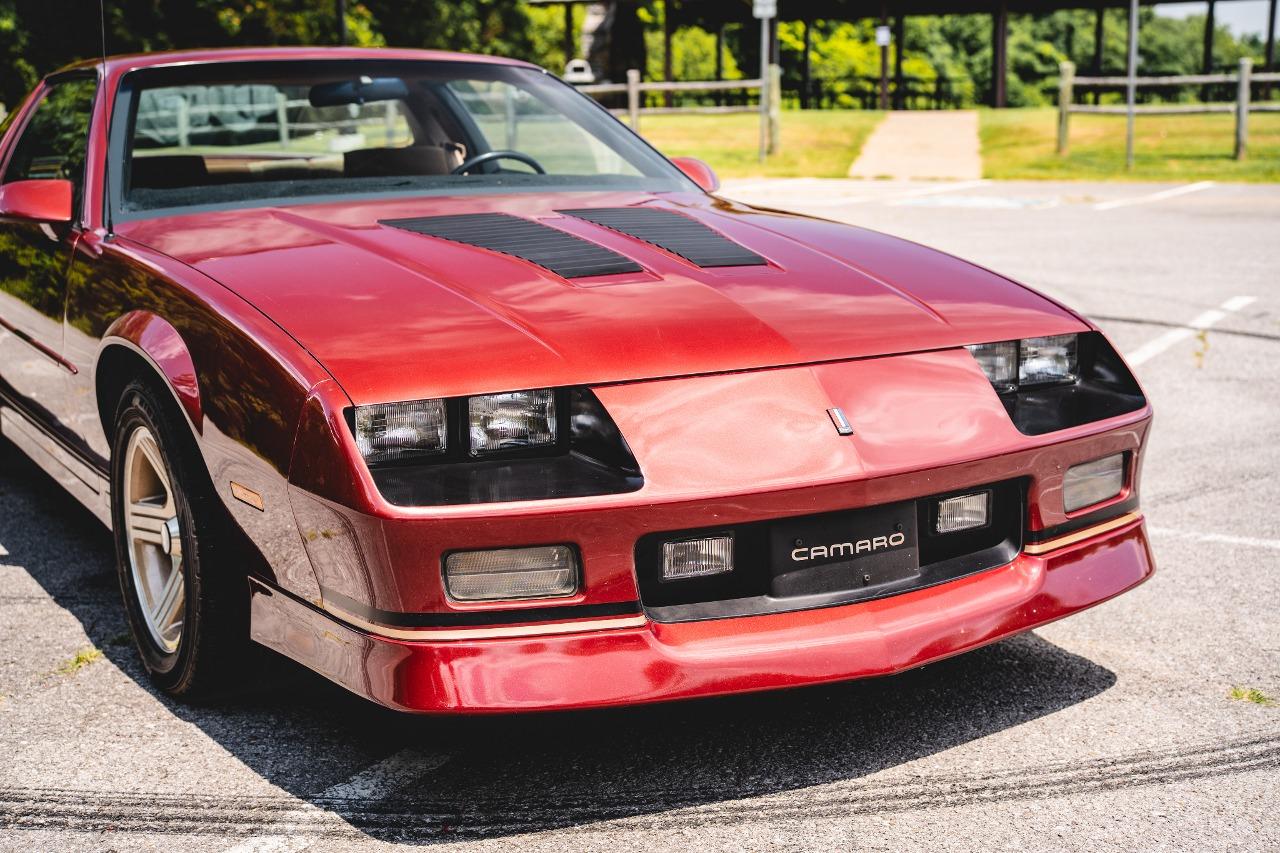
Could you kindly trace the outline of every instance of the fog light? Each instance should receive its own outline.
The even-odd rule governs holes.
[[[970,494],[943,499],[938,502],[935,530],[937,534],[945,534],[984,527],[989,523],[990,491]]]
[[[446,588],[450,597],[460,601],[506,600],[569,596],[577,591],[578,563],[574,550],[568,545],[480,551],[455,552],[446,556],[444,573]]]
[[[730,572],[733,568],[733,536],[729,535],[663,543],[663,579],[668,580],[707,576]]]
[[[1070,467],[1065,474],[1063,488],[1063,499],[1065,510],[1069,512],[1114,498],[1121,493],[1124,483],[1124,454],[1122,453]]]

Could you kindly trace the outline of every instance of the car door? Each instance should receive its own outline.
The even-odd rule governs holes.
[[[96,90],[96,76],[91,74],[64,75],[46,83],[10,146],[0,183],[58,178],[72,182],[72,223],[52,224],[14,217],[0,218],[0,388],[11,404],[43,430],[73,444],[73,435],[64,420],[68,412],[69,377],[75,368],[62,356],[66,278],[83,215],[83,186],[89,126]]]

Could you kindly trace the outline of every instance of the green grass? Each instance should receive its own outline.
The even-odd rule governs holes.
[[[849,168],[871,131],[882,118],[882,113],[867,111],[794,111],[782,112],[780,150],[763,164],[758,161],[759,118],[755,114],[709,115],[662,115],[642,116],[640,126],[641,134],[666,156],[692,156],[706,161],[721,178],[764,177],[846,177]]]
[[[96,648],[88,647],[77,652],[75,656],[59,666],[58,673],[64,675],[71,675],[103,658],[103,653]]]
[[[1259,182],[1280,181],[1280,113],[1253,113],[1249,120],[1249,158],[1239,163],[1232,158],[1234,139],[1234,116],[1225,114],[1136,117],[1135,166],[1131,172],[1125,169],[1125,117],[1116,115],[1071,115],[1068,155],[1061,157],[1056,154],[1056,108],[1038,109],[982,110],[980,128],[985,177],[997,179],[1137,180],[1183,181],[1198,180]]]
[[[1230,689],[1228,697],[1234,700],[1248,702],[1259,705],[1268,706],[1275,705],[1276,701],[1259,690],[1255,688],[1246,688],[1237,686]]]

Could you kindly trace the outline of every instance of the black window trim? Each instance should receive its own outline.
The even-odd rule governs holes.
[[[88,155],[94,129],[94,123],[101,105],[103,82],[99,66],[89,68],[78,68],[53,73],[43,79],[32,92],[33,96],[21,118],[21,124],[16,123],[9,128],[2,160],[0,160],[0,186],[2,186],[18,144],[26,133],[35,114],[55,86],[75,79],[94,79],[95,90],[86,130],[86,142],[85,175],[82,179],[82,183],[86,181],[91,164]],[[81,200],[80,210],[73,212],[73,219],[70,224],[73,230],[83,230],[88,219],[90,200],[86,193]]]

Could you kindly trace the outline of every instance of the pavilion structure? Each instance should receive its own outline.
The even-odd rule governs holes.
[[[1009,15],[1014,14],[1043,14],[1070,9],[1087,9],[1095,12],[1095,50],[1091,67],[1080,71],[1101,75],[1104,14],[1108,9],[1130,9],[1129,0],[777,0],[778,19],[803,23],[806,49],[814,20],[876,21],[885,26],[891,26],[895,43],[901,44],[906,17],[981,14],[991,16],[992,86],[987,98],[992,107],[1007,106],[1008,55],[1007,44]],[[717,35],[717,61],[721,55],[720,39],[725,27],[736,24],[748,26],[759,25],[753,18],[751,0],[666,0],[670,9],[664,17],[664,80],[672,80],[671,38],[677,28],[694,24]],[[1217,4],[1239,0],[1183,0],[1183,2],[1205,2],[1207,9],[1202,65],[1205,74],[1213,72],[1215,13]],[[590,4],[594,0],[527,0],[538,5],[562,5],[565,10],[566,55],[572,54],[575,40],[572,6]],[[1269,0],[1268,28],[1265,37],[1264,71],[1275,71],[1275,39],[1277,0]],[[881,100],[886,107],[887,82],[892,73],[900,91],[903,78],[901,51],[896,51],[893,71],[888,68],[888,51],[882,51]],[[800,71],[803,82],[802,92],[810,90],[809,51],[805,50]],[[742,57],[740,63],[745,69],[759,64],[759,56]],[[636,6],[636,0],[612,0],[610,7]],[[772,61],[777,63],[777,35],[772,38]],[[1138,0],[1144,6],[1157,5],[1151,0]]]

